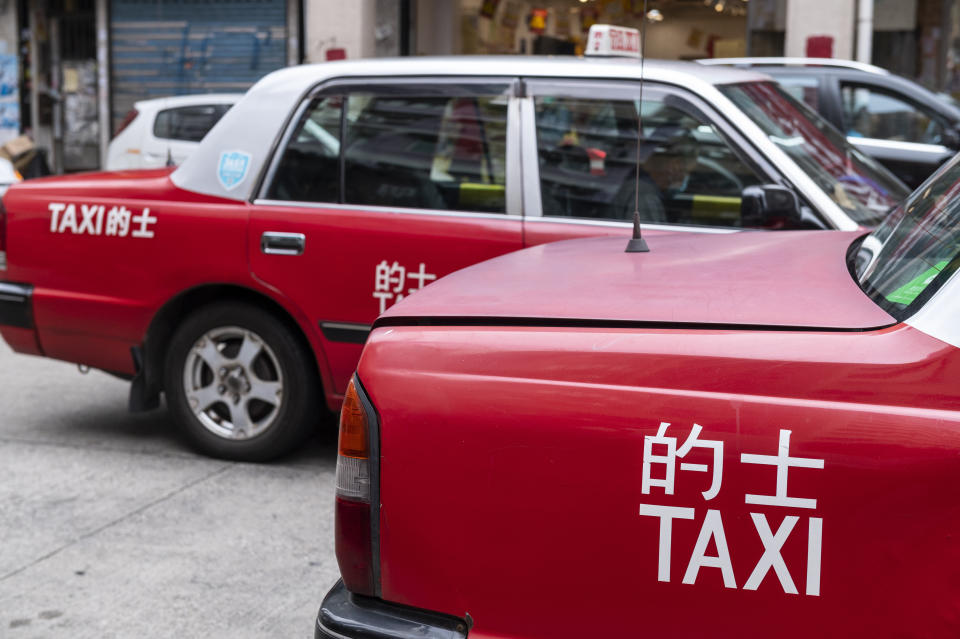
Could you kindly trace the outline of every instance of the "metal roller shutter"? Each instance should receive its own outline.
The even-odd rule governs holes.
[[[287,0],[112,0],[110,17],[112,116],[114,129],[137,100],[183,94],[244,91],[265,74],[286,65],[287,38],[286,19]]]

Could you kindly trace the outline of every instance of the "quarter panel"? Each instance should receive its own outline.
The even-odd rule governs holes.
[[[40,345],[47,356],[126,373],[134,372],[129,347],[140,343],[155,312],[172,297],[195,286],[212,283],[233,284],[257,288],[246,268],[247,205],[202,198],[171,188],[168,180],[155,172],[136,172],[111,176],[92,176],[71,182],[43,181],[6,199],[8,214],[8,269],[4,279],[34,284],[33,309]],[[126,226],[118,225],[110,235],[108,218],[112,209],[125,210]],[[76,221],[65,223],[66,210],[72,205]],[[83,210],[97,209],[84,224]],[[63,206],[55,215],[50,205]]]
[[[381,550],[384,599],[473,618],[475,636],[549,637],[618,636],[635,633],[730,636],[773,634],[952,636],[960,622],[957,610],[960,551],[950,537],[960,518],[953,481],[960,469],[960,424],[956,393],[948,385],[960,365],[954,349],[909,328],[859,333],[404,327],[375,330],[361,361],[359,374],[381,418]],[[724,442],[720,492],[709,500],[710,474],[677,469],[674,495],[654,486],[643,492],[644,437],[655,436],[662,421],[681,445],[695,423],[704,427],[699,439]],[[790,467],[787,494],[818,500],[814,509],[746,503],[747,494],[774,495],[777,483],[775,467],[742,462],[741,454],[778,455],[780,429],[791,430],[790,456],[824,461],[823,469]],[[717,511],[730,557],[732,584],[725,584],[720,568],[703,564],[692,583],[683,582],[709,510]],[[766,547],[752,513],[763,519],[775,535],[789,516],[798,518],[779,552],[798,592],[792,595],[771,568],[755,589],[745,589]],[[693,509],[692,519],[673,519],[668,581],[659,581],[660,520],[639,514],[641,504]],[[811,550],[816,518],[822,527],[819,580],[815,580]],[[708,450],[694,448],[682,462],[714,464]],[[703,551],[708,558],[720,556],[715,535]]]

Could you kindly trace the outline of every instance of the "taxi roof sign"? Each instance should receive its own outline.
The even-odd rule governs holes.
[[[585,55],[594,56],[617,56],[641,58],[641,38],[639,30],[631,28],[600,24],[595,24],[590,27]]]

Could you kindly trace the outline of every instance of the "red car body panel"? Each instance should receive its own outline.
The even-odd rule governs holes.
[[[960,524],[956,479],[960,474],[960,402],[953,381],[960,372],[958,349],[860,304],[872,304],[845,273],[845,247],[857,234],[813,234],[782,243],[772,234],[654,240],[649,254],[623,255],[617,242],[589,241],[538,248],[467,269],[390,311],[370,336],[357,374],[378,415],[380,443],[380,573],[383,599],[472,620],[471,637],[774,636],[892,636],[955,637],[960,624],[960,546],[953,537]],[[689,254],[713,260],[736,254],[745,262],[739,273],[759,288],[755,303],[737,311],[722,296],[744,294],[739,278],[720,279],[678,259],[681,243]],[[485,282],[518,266],[523,255],[536,264],[527,281],[493,297]],[[694,443],[665,486],[667,464],[657,462],[664,436]],[[611,284],[611,263],[640,273],[622,306],[603,300],[628,289]],[[673,285],[700,302],[683,314],[669,298]],[[571,287],[567,307],[558,306],[553,277]],[[768,283],[802,282],[796,300]],[[799,266],[799,246],[812,258],[787,281],[782,270]],[[575,266],[602,273],[593,289]],[[645,296],[639,281],[653,281],[655,295]],[[531,311],[547,314],[541,325],[529,319]],[[823,327],[807,311],[817,305]],[[438,304],[444,292],[454,308]]]
[[[560,637],[657,635],[676,636],[954,636],[960,624],[960,547],[952,537],[960,522],[954,482],[960,471],[960,405],[948,384],[960,370],[957,350],[907,327],[865,332],[811,332],[537,328],[391,327],[373,332],[358,373],[381,417],[381,574],[384,599],[474,619],[473,637]],[[678,472],[676,494],[641,494],[644,436],[655,435],[660,422],[669,422],[682,443],[695,423],[703,426],[703,438],[724,442],[724,473],[719,496],[706,502],[701,494],[711,483],[698,473]],[[790,468],[789,494],[818,500],[814,510],[746,505],[745,494],[774,494],[775,469],[741,464],[741,453],[776,454],[779,429],[791,429],[790,455],[824,460],[824,469]],[[720,512],[737,587],[725,588],[719,568],[702,567],[693,585],[681,583],[708,509]],[[764,514],[775,532],[789,515],[800,519],[781,549],[798,594],[789,594],[771,569],[755,591],[743,588],[765,549],[749,513]],[[693,508],[694,520],[673,520],[670,582],[658,582],[659,521],[639,514],[640,504]],[[823,522],[819,596],[806,595],[809,521]],[[699,453],[690,460],[710,464],[710,456]]]
[[[247,212],[244,207],[222,200],[185,193],[172,185],[167,176],[169,169],[46,179],[24,182],[3,197],[7,215],[7,280],[34,284],[33,313],[41,354],[129,375],[134,372],[129,347],[141,343],[154,314],[167,302],[184,291],[208,283],[225,283],[257,288],[246,267]],[[151,238],[107,237],[101,225],[99,234],[52,231],[50,203],[74,203],[79,218],[81,205],[102,205],[107,210],[120,205],[136,216],[146,209],[158,221],[147,228],[155,234]]]
[[[422,262],[427,275],[438,277],[467,265],[522,248],[521,226],[517,221],[506,218],[472,218],[423,214],[392,214],[351,208],[347,210],[267,205],[250,208],[249,252],[252,272],[260,281],[291,300],[315,325],[318,321],[370,325],[379,313],[379,302],[373,295],[375,270],[379,261],[405,266],[407,274],[399,292],[407,295],[420,284],[409,277]],[[321,336],[321,352],[326,353],[332,372],[334,392],[341,398],[359,359],[363,344],[332,341]],[[294,232],[307,234],[304,253],[296,259],[280,259],[260,252],[260,238],[264,232]],[[390,293],[400,284],[399,276],[391,287]]]
[[[35,330],[2,325],[0,333],[16,351],[74,362],[125,375],[136,374],[131,348],[142,344],[152,321],[166,304],[199,286],[229,286],[251,291],[278,305],[296,322],[314,352],[329,408],[338,409],[347,383],[357,364],[363,344],[327,338],[319,324],[330,322],[369,327],[382,310],[375,294],[375,275],[380,265],[406,268],[406,281],[390,281],[388,306],[421,286],[413,278],[422,272],[424,286],[455,270],[524,247],[524,222],[517,216],[439,214],[357,207],[323,207],[237,202],[180,189],[170,181],[171,168],[77,175],[33,180],[13,186],[5,195],[8,266],[0,280],[32,285],[32,313]],[[260,250],[263,232],[294,232],[306,235],[306,250],[299,256],[266,255]],[[626,228],[599,224],[552,224],[563,239],[591,235],[628,235]],[[112,207],[124,207],[133,215],[128,236],[106,236],[106,219]],[[137,220],[148,209],[150,238],[131,236]],[[75,205],[76,223],[63,227],[65,211],[52,212],[50,205]],[[81,207],[104,207],[84,228]]]
[[[850,276],[843,256],[858,232],[791,232],[777,233],[744,233],[720,235],[676,234],[647,238],[656,259],[644,259],[642,254],[628,254],[621,239],[605,238],[542,245],[470,267],[461,278],[443,280],[417,297],[416,314],[433,317],[527,317],[554,319],[586,316],[593,320],[665,322],[705,322],[730,325],[827,326],[850,328],[870,328],[892,324],[894,320],[865,296]],[[410,306],[402,305],[389,309],[387,316],[402,315]]]

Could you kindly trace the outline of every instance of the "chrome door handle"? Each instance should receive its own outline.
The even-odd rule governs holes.
[[[261,249],[264,254],[283,255],[301,255],[305,249],[305,235],[301,233],[269,232],[263,232],[261,239]]]

